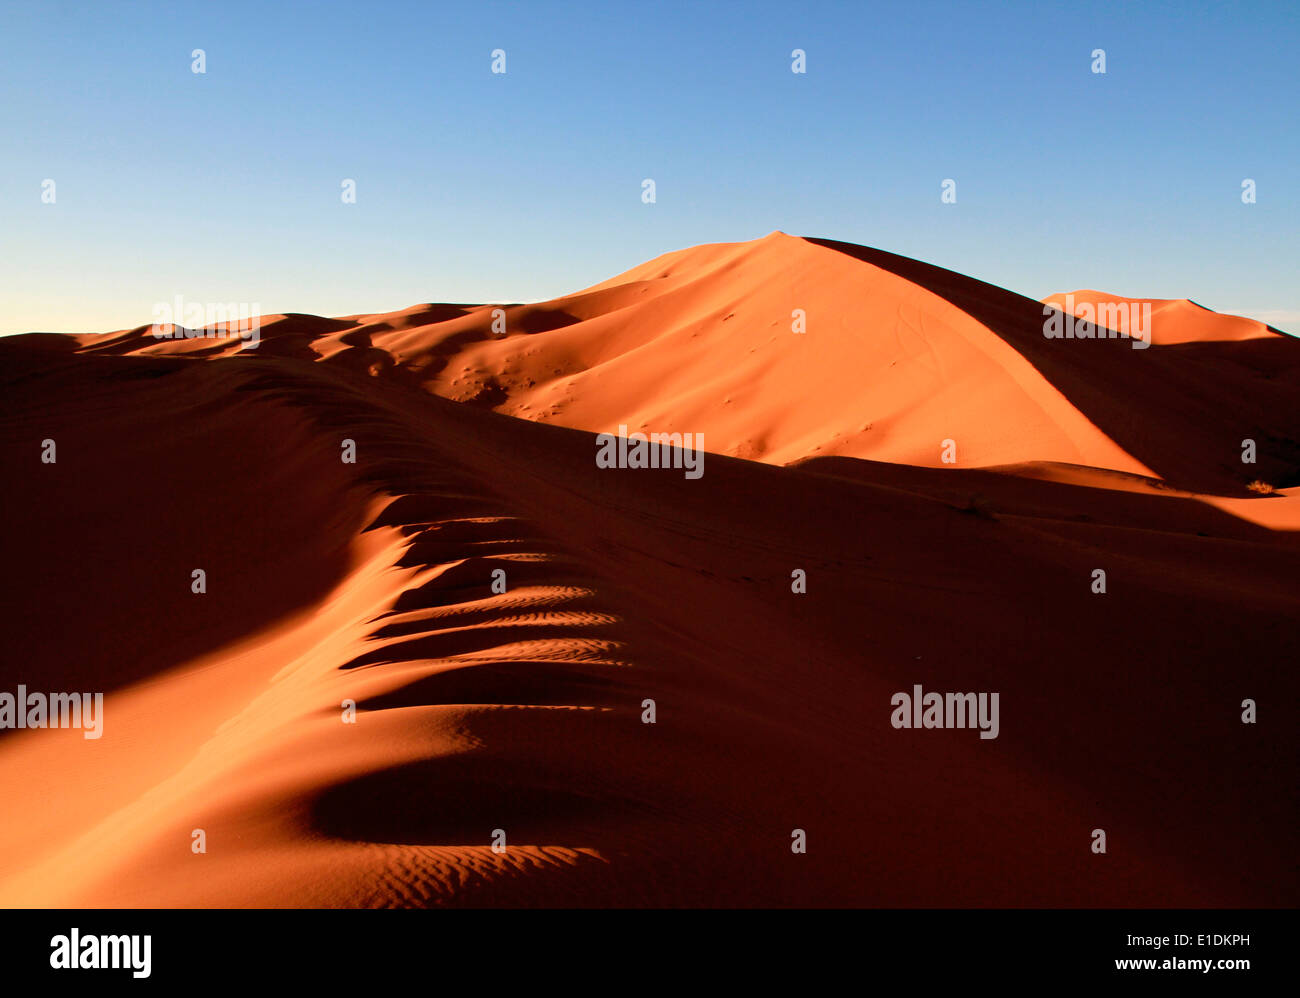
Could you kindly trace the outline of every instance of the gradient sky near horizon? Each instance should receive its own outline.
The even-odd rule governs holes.
[[[1187,298],[1300,333],[1300,5],[1291,0],[1252,3],[572,3],[6,3],[0,10],[0,332],[109,330],[149,323],[155,302],[256,302],[263,312],[383,312],[427,301],[532,301],[576,291],[663,253],[693,244],[758,238],[773,230],[857,242],[928,261],[1031,296],[1090,287],[1133,297]],[[957,204],[940,203],[943,179],[957,181]],[[1107,74],[1091,73],[1092,49],[1106,50]],[[341,203],[342,179],[356,180],[357,204]],[[790,72],[794,48],[807,51],[807,74]],[[506,50],[507,73],[491,73],[491,50]],[[641,203],[642,179],[656,180],[657,203]],[[1257,204],[1241,203],[1243,179],[1257,182]],[[206,74],[191,73],[193,49],[206,51]],[[41,203],[44,179],[56,181],[57,203]]]

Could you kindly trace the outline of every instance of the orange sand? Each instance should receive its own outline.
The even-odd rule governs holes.
[[[24,336],[0,340],[0,442],[7,496],[9,687],[107,691],[103,739],[71,731],[0,732],[0,905],[1293,905],[1296,618],[1300,613],[1300,341],[1184,302],[1157,302],[1155,345],[1044,339],[1040,302],[878,250],[774,234],[755,241],[673,252],[588,290],[540,304],[504,306],[506,334],[493,334],[493,305],[424,305],[386,315],[270,317],[253,352],[219,340],[155,341],[146,327],[102,336]],[[889,696],[912,688],[1001,691],[1002,734],[892,729]],[[704,433],[705,474],[595,467],[595,435],[618,428]],[[1259,702],[1259,724],[1240,724],[1242,698]],[[1089,834],[1107,828],[1109,854],[1092,856]],[[38,462],[43,438],[57,440],[58,464]],[[1108,571],[1107,595],[1089,592],[1093,569]],[[807,830],[808,854],[791,853],[791,830]],[[1257,464],[1240,463],[1244,437],[1258,441]],[[356,440],[357,464],[339,462],[342,439]],[[208,571],[208,593],[190,593],[195,567]],[[792,570],[807,572],[807,594],[791,593]],[[358,703],[356,724],[341,723],[343,700]],[[656,701],[657,724],[641,723],[644,699]],[[206,831],[207,853],[191,852],[193,830]]]

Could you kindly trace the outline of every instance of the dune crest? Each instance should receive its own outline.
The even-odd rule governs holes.
[[[85,352],[201,358],[277,356],[335,364],[503,414],[591,431],[704,433],[713,452],[778,464],[836,455],[928,467],[989,467],[1048,461],[1164,478],[1177,486],[1224,490],[1246,484],[1233,455],[1244,437],[1258,440],[1262,478],[1286,484],[1300,479],[1300,419],[1283,404],[1300,377],[1300,344],[1252,320],[1219,315],[1184,301],[1151,301],[1155,350],[1138,357],[1117,357],[1122,341],[1051,340],[1043,334],[1043,303],[881,250],[773,233],[752,242],[710,244],[666,254],[592,287],[546,302],[516,305],[418,305],[398,312],[327,319],[301,315],[264,316],[257,350],[219,339],[155,340],[145,328],[77,340]],[[1075,307],[1143,303],[1078,291]],[[1253,400],[1270,393],[1265,421]],[[1287,380],[1284,385],[1261,383],[1262,372]]]

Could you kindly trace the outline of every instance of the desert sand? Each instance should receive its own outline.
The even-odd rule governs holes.
[[[1291,906],[1300,896],[1294,853],[1300,531],[1300,341],[1258,323],[1182,301],[1072,292],[1074,302],[1152,302],[1153,344],[1044,338],[1044,303],[882,250],[774,233],[756,241],[682,249],[577,293],[534,305],[427,304],[384,315],[265,317],[256,350],[220,339],[155,339],[148,326],[106,334],[16,336],[0,340],[8,686],[106,693],[103,738],[71,730],[0,730],[0,906]],[[1000,691],[1001,733],[892,728],[890,696],[911,688]],[[628,430],[703,433],[706,472],[596,467],[596,434]],[[1245,698],[1258,703],[1258,723],[1241,723]],[[41,463],[43,440],[57,441],[57,463]],[[1091,851],[1093,829],[1106,830],[1106,854]],[[191,592],[192,570],[206,571],[206,593]],[[1242,440],[1256,441],[1256,462],[1242,464]]]

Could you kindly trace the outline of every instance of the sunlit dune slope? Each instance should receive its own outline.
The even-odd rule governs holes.
[[[671,253],[579,293],[526,305],[422,305],[394,313],[326,319],[297,315],[267,317],[257,354],[328,360],[506,414],[598,432],[702,432],[709,451],[780,464],[820,456],[847,456],[933,467],[975,467],[1049,461],[1160,476],[1177,485],[1203,489],[1236,489],[1257,477],[1281,486],[1300,481],[1300,414],[1284,404],[1300,384],[1300,343],[1249,320],[1213,313],[1185,302],[1157,302],[1155,347],[1134,351],[1127,340],[1047,340],[1043,304],[948,271],[874,249],[774,234],[754,242],[707,245]],[[222,340],[154,340],[144,328],[100,338],[83,337],[84,350],[228,357],[238,346]],[[1256,466],[1244,469],[1239,455],[1245,438],[1257,441]]]

